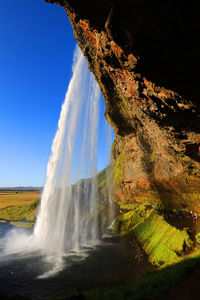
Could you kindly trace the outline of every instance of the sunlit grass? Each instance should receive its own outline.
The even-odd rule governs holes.
[[[23,222],[18,221],[14,222],[10,222],[11,225],[22,228],[32,228],[34,224],[33,222]]]
[[[137,207],[137,208],[132,205],[120,205],[120,211],[121,213],[118,218],[114,225],[114,231],[118,232],[122,235],[126,235],[132,233],[137,239],[142,247],[145,251],[148,256],[149,262],[157,267],[162,268],[168,265],[179,262],[186,255],[195,251],[195,244],[190,235],[190,229],[186,227],[181,230],[173,226],[167,222],[163,215],[159,214],[159,212],[151,205],[144,204]]]
[[[146,253],[148,253],[150,262],[158,266],[163,266],[177,262],[184,256],[184,248],[192,248],[193,244],[186,229],[182,230],[179,230],[171,225],[165,221],[164,217],[159,215],[156,211],[153,211],[150,216],[140,223],[136,225],[133,229],[133,231]]]
[[[34,221],[37,213],[40,196],[40,192],[38,191],[20,191],[17,193],[14,191],[0,191],[0,218],[2,219],[14,221],[19,221],[23,220]],[[23,223],[23,227],[25,226]],[[12,224],[15,225],[17,224]]]
[[[27,206],[34,202],[36,200],[40,198],[40,191],[18,191],[18,193],[17,193],[14,191],[5,191],[1,190],[0,193],[0,209],[5,208],[9,206]]]

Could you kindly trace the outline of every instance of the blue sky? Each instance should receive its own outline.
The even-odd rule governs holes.
[[[42,0],[11,0],[2,2],[0,13],[0,186],[42,186],[45,179],[46,167],[51,148],[51,144],[56,131],[61,107],[72,72],[71,72],[73,52],[76,44],[73,34],[71,26],[66,16],[65,10],[57,5],[48,4]],[[104,137],[100,137],[98,163],[98,170],[104,168],[107,163],[106,159]],[[100,135],[105,124],[103,99],[101,99],[101,120]]]

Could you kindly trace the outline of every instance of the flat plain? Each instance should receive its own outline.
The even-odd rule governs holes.
[[[17,191],[11,190],[0,190],[0,209],[5,208],[11,206],[27,206],[31,204],[40,198],[40,191],[36,190],[20,190],[16,192]]]
[[[40,191],[38,190],[17,190],[19,191],[11,190],[0,190],[0,219],[3,219],[13,221],[21,220],[34,221],[37,212],[39,200],[40,198]]]

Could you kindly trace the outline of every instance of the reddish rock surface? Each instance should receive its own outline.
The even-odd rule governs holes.
[[[114,129],[116,135],[112,152],[115,180],[115,197],[123,203],[132,202],[138,203],[145,202],[161,203],[168,207],[189,207],[200,211],[200,154],[199,150],[200,130],[199,94],[200,92],[199,77],[200,61],[199,57],[200,49],[200,17],[200,2],[195,1],[121,0],[75,0],[45,0],[48,2],[60,4],[64,7],[73,27],[75,37],[88,62],[89,67],[99,84],[106,103],[106,117]]]

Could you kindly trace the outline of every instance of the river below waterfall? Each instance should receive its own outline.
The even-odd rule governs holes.
[[[100,244],[94,248],[87,249],[87,255],[85,258],[73,255],[73,253],[65,258],[65,268],[54,276],[47,278],[40,279],[37,277],[44,272],[48,263],[44,261],[44,257],[39,253],[23,253],[16,255],[1,257],[0,262],[0,292],[7,294],[20,294],[28,296],[32,299],[42,299],[59,296],[67,294],[71,291],[77,289],[81,290],[89,288],[109,286],[116,283],[122,282],[132,277],[137,273],[138,268],[137,249],[127,239],[117,236],[107,235],[102,239]],[[10,225],[2,224],[0,226],[0,233],[2,238]]]

